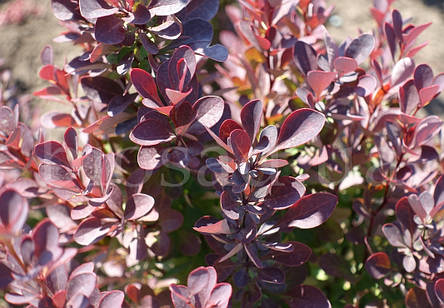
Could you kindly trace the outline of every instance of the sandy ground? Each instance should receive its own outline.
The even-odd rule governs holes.
[[[0,26],[0,58],[6,59],[7,64],[12,70],[14,77],[19,80],[27,91],[33,91],[45,84],[38,77],[38,70],[41,65],[39,55],[43,47],[48,44],[53,46],[55,53],[55,63],[60,66],[74,55],[78,55],[80,53],[68,43],[56,43],[51,40],[64,30],[53,16],[50,7],[50,0],[25,0],[37,4],[41,13],[36,16],[31,16],[18,25],[6,25]],[[430,41],[429,45],[417,55],[417,63],[429,63],[436,73],[444,71],[444,0],[396,0],[394,6],[400,10],[404,18],[412,17],[412,23],[419,24],[433,21],[432,25],[421,37],[422,41]],[[341,40],[348,36],[353,37],[358,34],[358,28],[365,32],[373,29],[374,23],[370,16],[369,10],[371,6],[372,0],[326,0],[336,8],[334,12],[339,18],[340,26],[328,25],[329,30],[336,39]],[[0,11],[11,1],[0,0]],[[426,5],[425,2],[434,2],[434,5]]]

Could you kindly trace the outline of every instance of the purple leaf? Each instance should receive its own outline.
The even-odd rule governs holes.
[[[201,0],[199,1],[192,1],[181,11],[176,15],[182,22],[186,22],[189,20],[198,18],[204,20],[209,21],[215,16],[218,11],[219,7],[219,0]]]
[[[5,288],[13,281],[14,281],[14,278],[12,276],[12,272],[7,266],[2,263],[0,263],[0,288],[4,289]]]
[[[387,40],[387,42],[389,46],[391,54],[393,59],[395,59],[395,57],[397,46],[396,35],[392,26],[392,25],[386,22],[384,25],[384,29]]]
[[[417,124],[413,137],[413,140],[411,144],[415,148],[419,146],[424,144],[438,133],[442,126],[442,120],[437,116],[429,116],[421,120],[421,122]]]
[[[14,233],[19,232],[22,228],[27,218],[28,211],[29,209],[27,200],[20,195],[14,190],[10,189],[5,189],[0,195],[0,216],[1,224],[12,232]]]
[[[330,216],[335,208],[338,201],[337,196],[326,192],[322,192],[309,195],[303,197],[289,208],[283,217],[281,223],[291,228],[295,227],[303,229],[307,229],[317,227],[326,221]]]
[[[410,79],[399,88],[399,97],[400,107],[401,111],[408,114],[412,114],[416,109],[420,101],[419,94],[417,88],[415,87],[414,80]]]
[[[82,221],[78,227],[73,237],[76,242],[81,245],[86,246],[94,243],[98,241],[106,235],[110,229],[108,225],[104,225],[98,218],[94,217],[90,217]]]
[[[213,127],[221,118],[223,114],[225,105],[223,99],[217,96],[205,96],[196,101],[193,105],[193,110],[196,114],[195,118],[196,122],[197,122],[206,127],[209,128]]]
[[[57,229],[54,224],[53,225],[49,219],[44,219],[35,227],[32,236],[35,246],[34,254],[39,258],[42,257],[47,258],[41,255],[47,254],[51,254],[53,258],[57,258],[61,255],[62,251],[58,246],[59,238],[59,233]]]
[[[444,176],[440,176],[435,185],[434,193],[433,197],[434,197],[435,204],[437,207],[441,207],[443,202],[444,202]]]
[[[149,213],[153,209],[154,205],[154,199],[150,196],[142,193],[138,193],[132,195],[128,200],[126,206],[124,215],[125,219],[130,220],[136,220]]]
[[[112,16],[107,16],[98,18],[95,25],[95,36],[98,41],[107,44],[118,44],[122,42],[125,38],[125,30],[123,26],[123,21],[119,18],[114,15],[110,15]]]
[[[84,295],[88,297],[93,293],[96,287],[96,275],[93,273],[81,273],[74,276],[69,279],[67,288],[66,293],[66,297],[68,300],[72,298],[78,294]]]
[[[261,282],[263,282],[271,284],[283,284],[285,281],[285,274],[278,268],[268,267],[263,269],[259,270],[258,277],[259,278]]]
[[[347,48],[345,52],[345,56],[352,58],[356,60],[359,65],[369,57],[375,46],[375,38],[370,34],[362,34],[357,38],[353,40]]]
[[[365,267],[367,272],[376,279],[380,279],[382,278],[389,273],[391,269],[391,265],[390,260],[387,254],[383,252],[377,252],[379,253],[374,253],[366,260]]]
[[[103,292],[99,304],[98,308],[102,308],[121,307],[123,303],[124,299],[125,296],[123,292],[119,290],[115,290],[111,291]]]
[[[356,89],[356,93],[360,96],[364,97],[369,95],[372,94],[375,90],[377,85],[377,81],[376,78],[371,75],[366,74],[364,75],[359,77],[359,81]]]
[[[266,206],[274,210],[280,210],[285,209],[291,206],[296,202],[304,195],[305,191],[305,186],[300,182],[296,178],[288,176],[278,177],[278,179],[271,188],[270,194],[266,198],[262,205],[262,206]]]
[[[56,18],[60,20],[65,21],[72,19],[75,15],[76,5],[69,0],[51,0],[51,6],[54,14]],[[42,64],[48,64],[52,64],[52,61],[48,62]]]
[[[243,127],[250,137],[250,139],[252,142],[255,140],[261,124],[263,103],[259,100],[254,100],[249,102],[242,108],[241,113],[241,119]]]
[[[408,57],[407,57],[400,59],[395,65],[392,70],[391,77],[391,86],[393,87],[404,82],[406,80],[411,76],[415,69],[415,64],[413,59]]]
[[[297,41],[294,47],[294,58],[296,65],[301,73],[305,75],[310,71],[317,69],[317,55],[315,51],[312,46],[302,41]]]
[[[146,170],[154,170],[162,166],[162,158],[160,154],[156,148],[154,147],[145,147],[141,146],[138,152],[137,159],[137,160],[139,167]]]
[[[220,204],[222,212],[229,218],[235,220],[239,219],[240,216],[238,211],[239,209],[240,204],[234,201],[231,197],[230,192],[226,191],[223,191],[220,197]]]
[[[228,306],[229,302],[232,292],[232,288],[230,284],[226,283],[218,283],[216,285],[211,292],[210,297],[206,303],[206,307],[223,308],[229,307]]]
[[[92,20],[101,17],[112,15],[117,12],[119,11],[117,10],[119,9],[110,7],[105,1],[99,0],[79,0],[79,4],[81,15],[87,19],[88,19]]]
[[[216,284],[217,280],[217,273],[213,267],[199,267],[192,271],[188,276],[187,282],[188,290],[191,296],[197,296],[199,303],[206,303],[210,295],[211,290],[213,289]]]
[[[13,111],[8,107],[6,106],[0,106],[0,133],[4,135],[4,136],[8,136],[13,132],[17,125]]]
[[[382,230],[385,236],[391,245],[395,247],[404,247],[406,246],[404,242],[403,237],[400,230],[395,224],[389,223],[384,225],[383,224]]]
[[[295,147],[308,142],[319,134],[324,125],[325,120],[325,116],[319,112],[306,108],[302,108],[291,113],[285,120],[280,129],[276,147],[273,152],[284,149]]]
[[[124,111],[130,105],[134,102],[137,96],[137,94],[128,94],[126,95],[119,95],[115,96],[109,101],[108,108],[108,115],[112,116],[112,117]]]
[[[75,160],[77,157],[77,133],[74,128],[70,127],[65,131],[64,138],[64,140],[66,145],[70,151],[72,155],[72,156]]]
[[[415,85],[418,90],[418,91],[423,88],[431,86],[433,83],[433,72],[431,68],[426,64],[422,64],[418,66],[417,66],[414,72],[414,79]]]
[[[47,141],[49,142],[44,142],[36,145],[34,149],[34,154],[40,159],[46,162],[51,162],[57,164],[65,165],[66,167],[70,167],[70,163],[69,163],[67,158],[65,149],[64,149],[63,145],[58,142],[54,141]]]
[[[159,16],[166,16],[171,15],[177,13],[187,6],[190,2],[192,0],[159,0],[151,2],[155,4],[149,7],[149,11],[154,17],[154,15]]]

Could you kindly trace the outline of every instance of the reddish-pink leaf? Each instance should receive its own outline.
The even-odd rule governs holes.
[[[339,57],[334,60],[334,66],[337,71],[341,74],[347,74],[345,73],[353,72],[358,66],[358,65],[355,59],[347,57]]]
[[[216,222],[211,218],[207,216],[204,216],[197,221],[195,227],[193,227],[194,230],[202,233],[217,234],[230,234],[232,233],[228,224],[226,220],[224,219]]]
[[[336,73],[334,72],[314,71],[310,71],[307,75],[307,82],[309,85],[313,90],[315,94],[318,99],[321,97],[321,93],[334,81],[336,77]]]
[[[231,142],[231,146],[233,150],[235,156],[238,161],[246,161],[248,158],[249,152],[251,147],[251,143],[250,139],[248,135],[244,130],[240,129],[235,129],[237,130],[232,131],[230,135],[229,139]]]
[[[142,97],[150,99],[159,105],[161,105],[161,101],[158,95],[156,83],[154,79],[150,74],[143,70],[138,68],[135,68],[130,71],[130,75],[131,81],[138,92]]]
[[[219,136],[222,141],[227,142],[227,139],[234,130],[239,129],[243,129],[241,125],[238,124],[238,123],[231,119],[226,119],[228,120],[223,121],[219,129]]]
[[[22,228],[27,218],[28,210],[28,204],[27,200],[20,195],[14,190],[10,189],[5,189],[0,195],[0,216],[1,224],[12,232],[19,232]]]
[[[437,85],[431,85],[431,86],[423,88],[420,90],[419,91],[419,95],[421,103],[421,107],[423,107],[427,105],[439,92],[439,86]]]

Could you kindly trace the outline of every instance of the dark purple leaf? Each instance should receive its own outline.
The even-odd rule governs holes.
[[[12,276],[12,273],[10,269],[2,263],[0,263],[0,288],[4,289],[5,288],[14,280]]]
[[[116,81],[112,79],[100,76],[95,77],[83,77],[81,80],[81,84],[83,89],[88,97],[92,100],[96,102],[105,104],[109,104],[109,102],[114,96],[119,95],[123,95],[123,90],[120,84]]]
[[[421,120],[421,122],[417,124],[413,137],[412,145],[415,147],[421,146],[436,135],[441,129],[443,121],[437,116],[429,116]]]
[[[198,53],[202,54],[214,60],[219,62],[223,62],[227,59],[228,55],[227,49],[223,46],[219,44],[208,46],[212,43],[213,33],[212,25],[208,22],[204,20],[200,19],[193,19],[183,24],[183,33],[178,41],[173,45],[180,45],[184,44],[190,47]]]
[[[75,160],[77,157],[77,132],[71,127],[67,129],[64,135],[64,140],[66,145],[70,151],[72,155],[72,156]]]
[[[313,228],[318,226],[325,222],[330,216],[335,208],[338,201],[337,196],[326,192],[321,192],[302,197],[302,198],[290,207],[283,217],[281,223],[291,228],[295,227],[303,229]]]
[[[117,12],[119,11],[117,10],[119,9],[110,7],[105,1],[99,0],[79,0],[79,4],[81,15],[87,19],[88,19],[92,20],[101,17],[112,15]]]
[[[50,256],[44,256],[44,254],[50,254],[52,258],[57,258],[61,255],[62,251],[58,246],[59,238],[59,233],[57,229],[54,224],[53,225],[49,219],[44,219],[35,227],[32,236],[35,246],[34,254],[39,258],[43,257],[45,259]],[[49,259],[45,261],[50,261]]]
[[[392,25],[386,22],[384,25],[384,29],[387,40],[388,45],[390,49],[391,54],[393,59],[395,59],[395,57],[397,46],[396,35],[392,26]]]
[[[170,141],[176,137],[172,133],[170,124],[166,121],[162,120],[147,119],[138,124],[131,132],[129,137],[134,143],[145,146],[151,146]]]
[[[369,57],[375,46],[375,38],[370,34],[362,34],[357,38],[353,40],[347,48],[345,52],[345,56],[353,58],[360,64],[366,60]]]
[[[268,267],[263,269],[259,270],[258,277],[262,282],[273,284],[283,284],[285,281],[285,274],[278,268]]]
[[[302,108],[291,113],[285,120],[280,129],[276,147],[273,152],[284,149],[295,147],[308,142],[319,134],[324,125],[325,120],[325,116],[319,112],[306,108]]]
[[[218,11],[219,5],[219,0],[201,0],[199,1],[192,1],[181,11],[176,15],[182,22],[186,22],[192,19],[198,18],[204,20],[209,21],[215,16]]]
[[[291,244],[293,250],[287,251],[277,250],[275,249],[269,252],[268,256],[273,260],[287,266],[294,267],[300,266],[307,262],[312,254],[312,250],[306,245],[302,243],[293,241],[285,244]]]
[[[440,176],[435,185],[434,193],[433,198],[434,196],[435,205],[440,207],[444,204],[442,204],[444,201],[444,176]]]
[[[143,46],[148,53],[154,55],[158,53],[159,51],[158,47],[151,41],[145,33],[141,32],[140,34],[139,32],[139,38]]]
[[[124,111],[130,105],[134,102],[137,96],[137,94],[128,94],[123,96],[117,95],[119,96],[115,96],[109,101],[108,108],[108,115],[113,116],[115,116],[120,113]]]
[[[255,140],[259,130],[261,124],[263,103],[259,100],[254,100],[249,102],[242,108],[241,113],[241,118],[242,124],[245,130],[249,135],[252,142]]]
[[[389,273],[391,269],[391,265],[390,260],[387,254],[383,252],[379,252],[371,255],[366,261],[365,267],[368,273],[376,279],[380,279],[382,278]]]
[[[118,44],[122,42],[125,38],[125,30],[123,26],[123,21],[115,15],[110,15],[112,16],[107,16],[98,18],[96,22],[95,29],[95,36],[98,41],[107,44]]]
[[[136,7],[136,9],[133,14],[134,14],[134,19],[130,22],[137,25],[144,25],[148,23],[151,18],[151,16],[149,10],[143,4],[139,3]]]
[[[299,285],[288,292],[292,295],[289,301],[289,308],[307,308],[311,307],[322,308],[331,308],[331,304],[322,292],[318,289],[312,286],[303,285]]]
[[[305,186],[299,181],[296,178],[288,176],[278,177],[278,179],[271,188],[270,194],[266,198],[262,205],[262,206],[266,206],[274,210],[281,210],[289,207],[300,199],[304,195],[305,191]]]
[[[296,65],[301,73],[305,75],[310,71],[317,69],[317,55],[315,51],[312,46],[302,41],[297,41],[294,47],[294,58]]]
[[[255,152],[262,152],[267,153],[272,150],[273,150],[276,144],[278,136],[278,132],[276,126],[272,125],[269,125],[262,130],[260,134],[258,143],[255,147]]]

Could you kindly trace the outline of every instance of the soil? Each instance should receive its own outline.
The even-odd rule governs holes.
[[[67,59],[79,54],[79,50],[74,47],[69,43],[56,43],[52,41],[65,29],[59,25],[50,8],[50,0],[0,0],[0,12],[13,1],[24,1],[25,5],[37,6],[39,13],[35,15],[30,15],[18,24],[0,25],[0,58],[6,59],[6,65],[11,68],[14,78],[18,80],[22,86],[28,93],[41,88],[45,83],[38,78],[38,70],[41,65],[39,55],[44,46],[49,45],[53,46],[55,55],[55,65],[62,66]],[[412,17],[411,23],[420,24],[432,21],[433,23],[420,38],[423,42],[427,40],[430,44],[417,55],[417,63],[428,63],[436,73],[444,71],[444,45],[443,41],[444,21],[444,0],[396,0],[393,6],[400,10],[404,18]],[[335,6],[335,27],[331,21],[327,26],[333,37],[343,41],[347,36],[354,37],[358,34],[358,28],[364,32],[370,31],[374,27],[374,23],[370,16],[369,10],[372,4],[372,0],[326,0]],[[433,109],[432,113],[442,112]],[[440,98],[444,98],[443,93]]]

